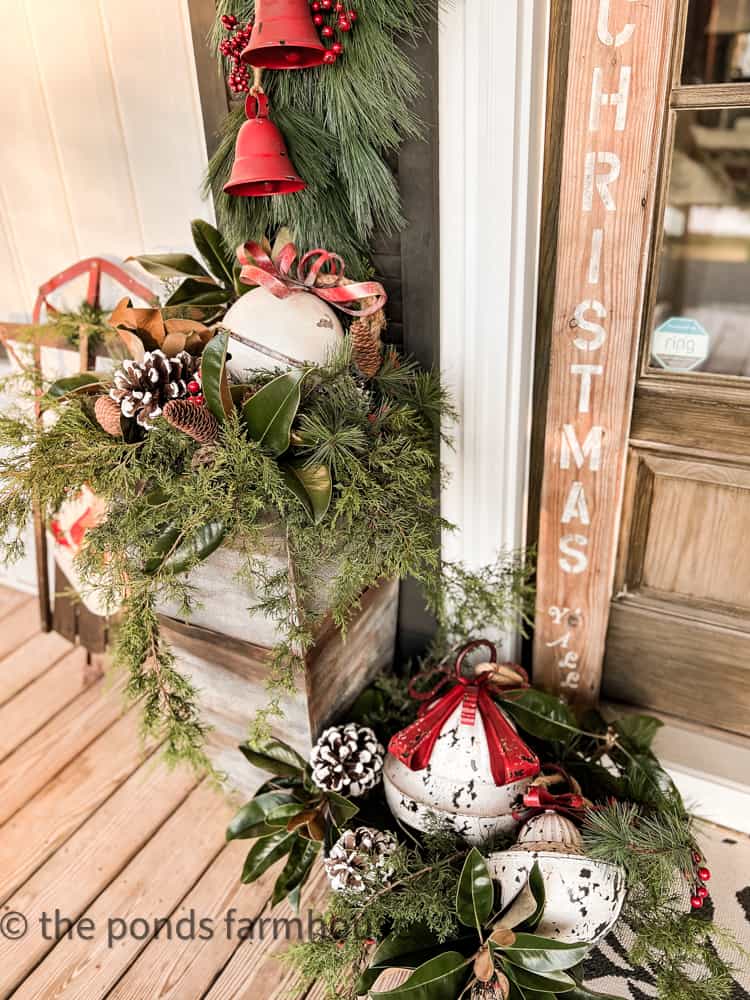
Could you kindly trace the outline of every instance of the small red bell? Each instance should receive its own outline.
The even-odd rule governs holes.
[[[258,197],[276,194],[289,194],[306,188],[305,181],[297,175],[288,155],[282,135],[276,126],[268,117],[268,102],[265,93],[249,94],[246,100],[245,109],[248,120],[241,126],[236,143],[235,158],[230,178],[223,189],[226,194],[248,197]]]
[[[256,67],[278,70],[308,68],[322,64],[326,50],[313,24],[308,0],[257,0],[255,20],[250,41],[241,54],[242,60]]]

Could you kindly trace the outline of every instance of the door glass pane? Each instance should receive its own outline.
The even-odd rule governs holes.
[[[738,82],[750,80],[750,0],[690,0],[682,75],[682,83],[687,84]]]
[[[750,108],[737,109],[687,110],[677,112],[675,139],[665,213],[662,249],[655,263],[656,298],[652,324],[650,364],[654,368],[676,372],[697,371],[750,376]]]

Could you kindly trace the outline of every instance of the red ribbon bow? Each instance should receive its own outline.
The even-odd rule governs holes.
[[[523,802],[525,809],[514,814],[514,818],[528,820],[533,816],[546,811],[553,811],[567,816],[575,820],[581,820],[587,809],[591,807],[591,803],[578,791],[559,793],[553,793],[543,784],[532,784],[524,795]],[[568,776],[563,769],[555,765],[545,765],[543,769],[546,773],[558,773],[570,783]]]
[[[415,722],[392,737],[387,750],[413,771],[425,769],[430,759],[436,742],[444,726],[456,709],[461,706],[460,724],[474,726],[478,710],[484,725],[488,746],[492,775],[496,785],[500,786],[539,774],[540,765],[537,757],[523,742],[514,728],[492,697],[488,688],[491,678],[490,672],[485,672],[470,680],[461,674],[461,665],[467,653],[482,645],[490,649],[492,663],[496,662],[495,645],[485,640],[478,640],[465,647],[458,656],[455,667],[455,677],[446,676],[425,698],[431,699],[423,705]],[[438,691],[451,679],[455,684],[447,693],[436,697]],[[525,672],[516,667],[525,679]]]
[[[293,272],[294,264],[299,253],[293,243],[287,243],[273,259],[258,243],[250,241],[237,248],[237,258],[241,265],[240,280],[245,284],[262,286],[278,298],[285,298],[298,292],[310,292],[343,312],[353,316],[362,317],[371,315],[383,307],[388,299],[381,282],[367,281],[318,287],[316,282],[324,265],[330,265],[329,273],[340,279],[344,277],[345,263],[340,256],[320,248],[311,250],[302,256]],[[350,308],[348,303],[360,302],[367,298],[373,298],[375,302],[355,308]]]

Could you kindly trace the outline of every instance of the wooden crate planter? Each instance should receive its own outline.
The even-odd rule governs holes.
[[[247,597],[235,586],[230,595],[234,606],[241,600],[245,620],[236,630],[256,629],[257,641],[250,641],[196,623],[197,617],[211,616],[209,605],[186,623],[166,615],[162,616],[163,633],[173,646],[179,671],[191,679],[198,689],[202,716],[212,728],[208,738],[208,754],[214,764],[228,775],[228,786],[250,796],[268,775],[251,767],[236,748],[247,736],[248,720],[268,702],[267,679],[275,626],[262,616],[247,613]],[[328,617],[319,629],[316,641],[305,657],[305,669],[299,673],[296,693],[282,698],[284,717],[277,721],[275,733],[305,756],[322,729],[344,712],[378,672],[391,663],[396,635],[399,581],[386,579],[377,587],[371,588],[363,595],[360,609],[352,618],[345,639]],[[210,607],[217,609],[220,602],[213,598]]]

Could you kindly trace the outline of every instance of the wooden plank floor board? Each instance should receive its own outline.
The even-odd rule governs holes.
[[[20,605],[26,603],[29,599],[30,595],[28,593],[5,587],[0,585],[0,620]]]
[[[137,768],[153,750],[153,746],[146,747],[139,737],[140,715],[134,708],[91,744],[53,779],[0,829],[0,904],[20,886],[60,847]]]
[[[0,708],[0,761],[41,728],[63,708],[92,683],[93,677],[88,668],[86,650],[81,647],[74,647],[65,657]]]
[[[45,726],[19,747],[0,764],[0,824],[4,822],[33,797],[79,753],[110,726],[123,712],[122,695],[118,689],[109,688],[101,681],[86,690],[60,712]]]
[[[142,1000],[147,996],[152,1000],[179,1000],[202,997],[216,976],[217,971],[224,967],[237,947],[239,927],[233,920],[227,921],[227,914],[233,908],[237,909],[237,918],[254,918],[261,910],[279,872],[279,865],[273,866],[254,886],[243,886],[239,880],[244,859],[250,847],[247,842],[235,841],[225,847],[192,891],[173,913],[173,920],[187,919],[194,913],[196,922],[204,917],[208,922],[205,932],[211,937],[204,940],[182,940],[160,937],[151,941],[135,963],[109,995],[108,1000]]]
[[[36,598],[25,596],[25,600],[2,618],[0,630],[0,659],[7,656],[33,636],[40,634],[41,628],[39,606]]]
[[[72,644],[56,632],[39,634],[26,641],[0,663],[0,706],[6,702],[33,681],[39,677],[73,648]]]
[[[276,935],[270,922],[262,933],[260,927],[254,939],[243,942],[212,987],[205,995],[205,1000],[279,1000],[293,996],[292,990],[298,978],[297,973],[286,963],[279,961],[279,955],[300,938],[296,925],[289,923],[289,933],[281,929],[285,927],[285,921],[293,921],[296,915],[289,904],[285,902],[276,906],[268,916],[270,921],[276,920],[279,931]],[[300,908],[300,918],[302,922],[302,935],[306,934],[307,914],[312,910],[317,912],[329,886],[322,865],[311,878],[303,892]]]
[[[140,917],[136,877],[159,895],[164,892],[164,879],[179,878],[184,869],[203,860],[191,821],[198,823],[194,812],[181,814],[180,807],[188,799],[196,780],[186,768],[165,775],[162,765],[148,759],[36,873],[5,902],[3,909],[22,913],[29,922],[29,932],[19,941],[0,940],[0,996],[6,996],[50,952],[50,963],[42,962],[21,988],[19,996],[52,998],[61,995],[62,986],[87,1000],[103,995],[95,990],[78,992],[75,982],[84,983],[84,966],[93,974],[97,961],[109,965],[113,957],[106,950],[106,919],[117,914],[121,898],[130,899]],[[57,908],[64,917],[76,921],[89,906],[88,916],[96,915],[96,930],[104,935],[96,942],[64,938],[58,942],[45,939],[40,921],[43,914],[52,915]],[[186,824],[181,830],[183,848],[180,852],[173,834],[168,846],[159,857],[151,845],[163,843],[162,827],[176,816],[182,816]],[[129,868],[133,859],[140,865],[138,877]],[[180,855],[184,858],[182,866],[175,862]],[[90,967],[86,957],[97,958]],[[143,848],[150,852],[145,862]]]
[[[86,912],[96,930],[92,941],[63,938],[15,991],[13,1000],[54,1000],[64,995],[67,1000],[89,1000],[106,996],[130,964],[145,947],[148,939],[139,939],[144,926],[153,926],[156,919],[167,917],[200,877],[222,847],[225,826],[233,812],[216,790],[205,784],[193,791],[115,880],[100,894]],[[132,923],[134,933],[127,933],[112,945],[108,945],[106,927],[113,926],[118,936],[120,928],[129,927]],[[45,888],[50,903],[60,896],[59,890],[53,895]],[[153,769],[154,776],[163,780],[160,770]],[[172,776],[188,773],[184,768]],[[28,936],[24,939],[23,948],[28,947]],[[120,825],[120,834],[129,833]],[[22,905],[19,912],[29,912]],[[5,963],[0,956],[0,970]]]

